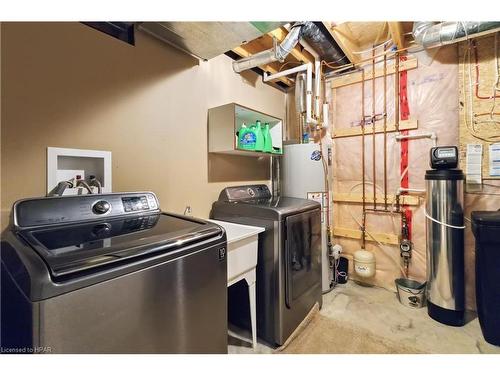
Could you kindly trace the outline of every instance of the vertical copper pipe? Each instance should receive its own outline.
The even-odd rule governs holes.
[[[384,45],[383,71],[383,89],[384,93],[383,110],[383,117],[384,125],[383,123],[384,131],[384,207],[386,211],[388,209],[387,194],[387,97],[386,93],[387,79],[387,58],[385,53],[386,51],[386,45]]]
[[[400,111],[399,106],[400,89],[399,86],[399,60],[400,62],[399,55],[398,51],[395,55],[395,85],[394,89],[395,97],[395,113],[394,117],[395,125],[396,132],[399,132]]]
[[[365,72],[362,68],[361,92],[362,90],[361,103],[361,111],[362,119],[361,117],[362,139],[362,211],[362,229],[361,227],[362,235],[362,248],[365,249],[365,245],[366,241],[365,237],[366,217],[366,198],[365,175],[365,92]]]
[[[375,120],[376,116],[375,109],[375,49],[373,49],[372,54],[372,122],[372,159],[373,181],[373,208],[375,211],[377,207],[376,202],[376,147],[375,124],[376,126]]]

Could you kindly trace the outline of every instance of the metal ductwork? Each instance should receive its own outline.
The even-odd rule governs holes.
[[[413,36],[416,43],[427,49],[451,44],[465,40],[471,37],[476,37],[495,32],[500,31],[500,22],[443,22],[439,23],[425,21],[427,22],[414,22],[413,29]]]
[[[233,62],[233,70],[238,73],[253,68],[271,63],[277,61],[283,62],[286,57],[293,49],[302,37],[316,51],[321,59],[330,62],[335,62],[338,64],[347,64],[350,62],[321,22],[296,22],[291,27],[285,39],[278,45],[270,49]]]
[[[296,112],[301,113],[306,113],[306,73],[301,72],[296,75],[295,86],[295,106]]]
[[[289,53],[290,53],[300,40],[303,23],[295,23],[283,41],[278,45],[272,48],[233,62],[233,70],[238,73],[247,70],[276,61],[283,61]]]

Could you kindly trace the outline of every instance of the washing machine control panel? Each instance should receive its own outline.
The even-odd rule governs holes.
[[[27,199],[16,202],[13,209],[14,221],[14,227],[23,228],[46,225],[59,224],[63,224],[88,220],[94,220],[105,217],[107,218],[140,213],[158,212],[160,208],[158,200],[155,194],[151,192],[139,192],[135,193],[90,194],[84,195]]]
[[[111,208],[110,203],[104,200],[100,200],[93,205],[92,209],[94,213],[99,214],[103,214],[107,213],[110,209]]]
[[[136,211],[141,211],[148,210],[150,209],[150,205],[154,207],[154,200],[150,198],[150,199],[145,195],[143,196],[123,197],[122,200],[123,205],[124,209],[125,212]]]

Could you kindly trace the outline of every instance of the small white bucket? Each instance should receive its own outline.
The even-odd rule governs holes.
[[[424,306],[426,298],[425,295],[426,286],[426,282],[422,283],[414,280],[404,278],[400,278],[395,280],[396,287],[398,296],[400,303],[408,307],[413,308],[420,308]]]

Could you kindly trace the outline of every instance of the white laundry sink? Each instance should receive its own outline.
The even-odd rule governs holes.
[[[223,227],[226,231],[227,241],[228,245],[227,260],[228,286],[242,279],[245,274],[255,268],[257,264],[258,234],[265,231],[265,228],[244,225],[215,220],[210,220]]]
[[[257,342],[256,309],[256,271],[258,247],[258,237],[259,233],[264,232],[266,228],[238,224],[215,220],[210,220],[221,226],[225,229],[227,238],[227,267],[228,287],[243,279],[245,280],[248,286],[248,293],[249,297],[252,337],[251,342],[254,349],[256,348]],[[233,332],[228,332],[233,336],[246,341],[245,338],[241,337]]]

